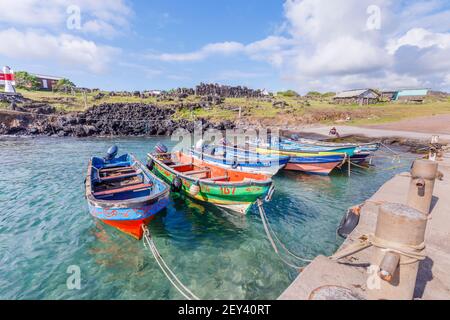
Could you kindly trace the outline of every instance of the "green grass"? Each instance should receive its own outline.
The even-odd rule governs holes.
[[[6,109],[8,108],[10,104],[7,102],[0,102],[0,109]]]
[[[376,105],[370,108],[373,110],[373,116],[369,118],[351,120],[348,124],[359,125],[363,125],[380,124],[421,117],[424,117],[442,114],[450,114],[450,99],[447,101],[434,101],[421,104],[400,104],[394,103],[392,104]]]
[[[189,119],[206,118],[213,121],[228,120],[238,120],[239,107],[241,107],[243,119],[279,123],[320,123],[329,124],[342,121],[349,117],[350,121],[345,121],[346,124],[355,125],[362,125],[379,124],[397,121],[404,119],[443,114],[450,114],[450,97],[446,100],[441,100],[430,98],[423,104],[382,103],[368,106],[350,105],[334,105],[330,97],[317,97],[313,98],[276,96],[272,100],[276,102],[282,101],[288,104],[285,108],[275,107],[272,101],[265,99],[227,98],[223,104],[207,109],[198,108],[191,112],[187,107],[177,111],[175,115],[176,119]],[[106,96],[98,100],[93,99],[99,92],[86,94],[78,93],[74,95],[69,94],[40,91],[34,91],[18,90],[27,98],[52,105],[59,111],[65,112],[82,111],[97,104],[108,103],[138,103],[155,104],[161,106],[169,106],[180,103],[188,104],[200,102],[201,97],[191,96],[181,100],[175,99],[160,101],[155,97],[142,99],[138,97],[124,97],[116,96],[110,97],[105,91]],[[7,108],[9,104],[1,103],[0,108]]]
[[[192,111],[186,108],[179,110],[175,113],[174,118],[179,120],[182,119],[195,120],[200,118],[204,118],[209,119],[213,121],[230,120],[235,120],[238,113],[232,110],[227,110],[216,106],[208,110],[202,109],[196,109]]]

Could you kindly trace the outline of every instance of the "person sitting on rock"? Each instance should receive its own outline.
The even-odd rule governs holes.
[[[330,136],[334,136],[338,138],[340,138],[340,136],[336,128],[337,127],[333,127],[330,131],[329,134]]]

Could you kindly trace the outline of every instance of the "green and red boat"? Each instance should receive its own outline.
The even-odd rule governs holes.
[[[217,206],[231,210],[240,214],[245,215],[253,204],[259,199],[270,200],[274,190],[272,179],[266,175],[239,171],[223,168],[181,152],[167,153],[158,153],[148,154],[148,160],[147,167],[157,175],[171,185],[172,191],[182,193],[194,199],[205,202],[211,203]]]

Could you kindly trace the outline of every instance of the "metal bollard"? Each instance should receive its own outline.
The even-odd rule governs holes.
[[[380,265],[380,269],[379,274],[380,278],[388,282],[392,282],[394,278],[395,273],[398,267],[400,260],[400,254],[392,252],[387,252],[384,256],[382,261]]]
[[[420,211],[428,215],[430,211],[435,181],[437,173],[438,165],[437,163],[429,160],[416,160],[413,165],[411,171],[411,179],[407,201],[407,205]]]
[[[409,300],[413,299],[414,292],[419,264],[419,261],[406,256],[397,250],[392,251],[376,243],[375,242],[371,262],[372,266],[380,266],[380,271],[375,286],[368,286],[368,298],[372,300]],[[396,247],[415,246],[423,244],[424,240],[426,227],[428,219],[423,213],[417,210],[401,204],[388,203],[380,207],[376,228],[375,237],[384,243],[389,243],[388,248]]]

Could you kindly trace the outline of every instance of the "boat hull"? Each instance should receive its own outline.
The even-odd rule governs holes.
[[[272,145],[264,144],[261,146],[256,144],[257,152],[264,154],[269,150],[275,150],[279,151],[281,155],[285,155],[285,153],[294,153],[306,155],[309,154],[319,153],[323,155],[344,154],[348,156],[352,156],[360,151],[356,146],[332,147],[327,147],[323,146],[311,145],[300,144],[293,142],[285,142],[278,144]]]
[[[90,214],[95,218],[137,239],[141,239],[143,235],[143,230],[142,226],[147,224],[160,212],[168,206],[170,189],[168,185],[153,174],[141,163],[132,155],[127,154],[107,162],[103,158],[93,157],[89,163],[85,189],[88,206]]]
[[[320,141],[305,139],[301,139],[296,143],[298,143],[310,146],[313,145],[313,146],[332,147],[356,147],[362,152],[374,152],[378,151],[382,144],[378,143],[364,143],[360,144],[356,143],[336,143],[330,142]]]
[[[244,215],[248,212],[251,206],[259,199],[266,197],[273,187],[271,179],[263,181],[251,181],[238,183],[214,182],[208,182],[193,178],[189,178],[174,170],[166,166],[156,159],[152,158],[155,162],[153,168],[153,172],[167,183],[171,185],[176,177],[180,178],[182,182],[180,193],[184,194],[189,197],[196,200],[213,204],[220,207],[230,210],[239,214]],[[199,191],[196,195],[191,192],[191,186],[195,184],[199,186]],[[206,163],[192,156],[192,160],[197,164],[204,164]],[[238,171],[227,169],[228,173],[239,175]]]
[[[367,161],[367,158],[372,154],[369,152],[365,153],[362,153],[355,155],[351,157],[351,162],[358,164],[361,164]]]
[[[347,154],[340,154],[324,152],[310,153],[288,152],[275,150],[275,151],[263,149],[256,149],[262,152],[271,152],[277,154],[287,155],[290,156],[290,160],[284,169],[290,171],[301,171],[309,174],[328,175],[332,172],[331,171],[344,162],[347,158]]]
[[[106,208],[89,203],[89,209],[92,216],[111,226],[112,226],[129,235],[139,240],[142,239],[143,233],[142,225],[148,225],[158,213],[166,208],[169,203],[169,192],[163,197],[159,198],[157,202],[137,204],[137,206],[133,208],[126,208],[114,207]]]
[[[340,162],[318,163],[288,163],[288,164],[285,168],[285,170],[292,171],[299,171],[304,172],[310,174],[325,175],[329,175],[336,167],[342,163],[342,161],[338,161]]]

